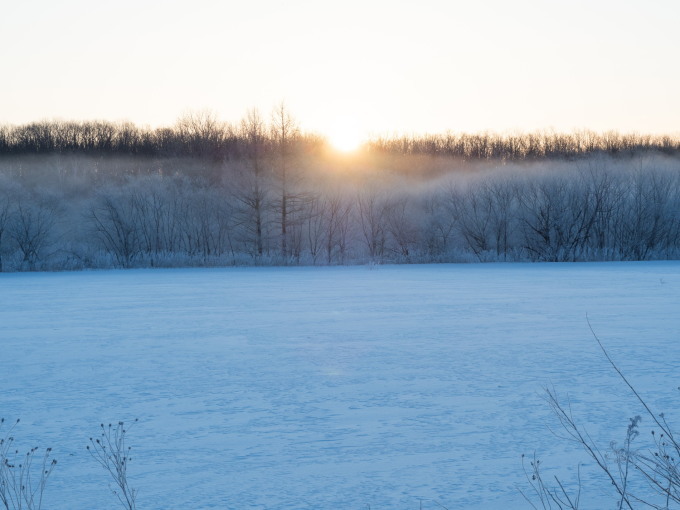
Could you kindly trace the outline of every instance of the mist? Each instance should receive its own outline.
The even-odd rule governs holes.
[[[256,114],[248,116],[237,126],[222,125],[209,116],[185,117],[172,130],[158,131],[144,153],[135,152],[133,143],[124,147],[121,134],[135,132],[129,125],[118,131],[81,124],[81,131],[100,135],[74,137],[67,147],[65,132],[78,133],[77,124],[43,124],[43,138],[33,138],[33,146],[16,134],[31,132],[25,127],[5,128],[4,153],[0,154],[0,267],[3,271],[151,267],[251,265],[317,265],[451,262],[641,260],[677,258],[680,250],[680,161],[670,139],[587,136],[588,145],[579,137],[551,134],[543,138],[466,137],[449,135],[437,138],[373,140],[357,152],[345,154],[335,151],[322,137],[300,133],[288,112],[283,109],[277,123],[267,124]],[[526,147],[543,146],[540,155]],[[140,134],[126,139],[144,140]]]

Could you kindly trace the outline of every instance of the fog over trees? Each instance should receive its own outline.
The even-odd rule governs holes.
[[[410,263],[419,262],[637,260],[676,258],[680,255],[680,138],[610,133],[449,134],[417,137],[375,138],[354,154],[339,154],[320,136],[304,132],[284,105],[268,116],[252,109],[236,124],[221,123],[210,111],[185,114],[171,128],[142,128],[129,123],[45,121],[18,126],[0,126],[0,269],[5,271],[134,267],[287,264]]]

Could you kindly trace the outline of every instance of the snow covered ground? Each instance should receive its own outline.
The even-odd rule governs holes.
[[[569,479],[585,456],[574,446],[555,438],[547,427],[557,425],[541,395],[548,384],[572,400],[573,412],[603,446],[624,437],[628,418],[642,411],[605,361],[587,326],[586,315],[615,360],[653,405],[680,425],[677,409],[680,357],[680,262],[645,263],[511,264],[298,268],[249,268],[0,274],[0,415],[11,421],[22,418],[14,434],[19,446],[52,446],[59,462],[46,491],[44,508],[59,510],[117,508],[104,472],[85,452],[89,437],[98,433],[99,422],[140,420],[128,433],[133,455],[128,475],[139,492],[139,509],[410,509],[450,508],[527,508],[516,487],[527,488],[519,457],[536,451],[550,474],[552,467]],[[583,500],[603,509],[605,485],[586,477]]]

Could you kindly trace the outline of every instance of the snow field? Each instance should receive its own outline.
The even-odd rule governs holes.
[[[22,419],[14,434],[18,445],[52,447],[59,462],[46,491],[44,509],[116,508],[105,474],[84,450],[90,436],[96,435],[100,423],[140,420],[129,432],[133,460],[128,471],[133,486],[139,489],[138,507],[153,509],[206,508],[235,509],[411,509],[436,507],[435,500],[448,508],[527,508],[516,487],[526,488],[519,456],[536,452],[546,467],[569,478],[585,456],[574,446],[555,438],[548,428],[558,425],[542,398],[542,387],[550,386],[571,399],[574,413],[603,446],[624,438],[628,418],[642,411],[605,361],[589,331],[585,315],[622,369],[656,408],[672,419],[677,400],[680,320],[680,262],[517,264],[104,271],[71,273],[0,274],[0,414],[8,420]],[[583,499],[599,509],[608,499],[596,477],[585,480]]]

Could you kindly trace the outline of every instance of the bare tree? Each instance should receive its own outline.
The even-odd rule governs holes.
[[[307,247],[313,263],[316,264],[323,251],[326,233],[325,226],[325,201],[318,196],[309,201],[305,232],[306,232]]]
[[[429,192],[421,199],[421,206],[425,215],[425,220],[423,225],[422,240],[424,244],[424,250],[432,260],[437,260],[446,255],[449,250],[453,236],[454,230],[458,220],[455,210],[451,206],[449,194],[446,189]]]
[[[387,234],[387,202],[382,194],[373,190],[368,190],[359,194],[357,199],[360,229],[371,261],[382,261],[385,250]]]
[[[45,258],[47,249],[51,246],[54,240],[54,229],[56,222],[56,216],[55,211],[47,201],[38,197],[25,196],[18,200],[15,211],[8,226],[8,235],[14,241],[22,255],[21,265],[30,270],[35,270],[39,261]]]
[[[512,238],[511,240],[512,233],[515,229],[515,222],[517,203],[517,192],[516,187],[512,181],[508,178],[502,177],[496,177],[495,179],[485,181],[482,188],[482,193],[486,195],[486,199],[489,205],[490,225],[496,256],[506,260],[511,248]]]
[[[293,191],[297,178],[293,174],[292,163],[294,145],[299,135],[299,129],[296,122],[283,102],[273,110],[270,131],[276,150],[276,158],[274,166],[274,172],[278,185],[276,205],[279,220],[280,232],[280,249],[281,255],[285,259],[289,256],[290,216],[293,210],[299,208],[298,197]]]
[[[420,234],[420,226],[415,219],[416,213],[412,202],[406,194],[393,199],[386,204],[385,211],[386,229],[392,243],[394,252],[403,260],[409,260],[412,254],[413,249],[418,246]]]
[[[348,248],[351,215],[353,208],[353,204],[343,195],[337,193],[324,199],[323,215],[325,230],[325,250],[327,263],[331,264],[335,257],[340,263],[344,263]]]
[[[231,128],[226,124],[218,120],[216,114],[209,110],[202,110],[184,113],[176,122],[175,128],[187,154],[202,157],[215,157],[219,156],[221,148],[228,136]]]
[[[672,174],[656,169],[647,169],[633,174],[625,201],[626,207],[622,209],[617,226],[617,236],[622,258],[630,260],[644,260],[660,251],[668,251],[677,247],[680,225],[676,207],[678,194],[680,190],[680,179]]]
[[[130,267],[131,263],[141,252],[141,246],[137,221],[137,214],[134,196],[129,190],[111,188],[102,191],[95,197],[88,214],[92,231],[95,237],[106,251],[113,254],[119,266],[124,267]]]
[[[577,175],[567,176],[550,176],[523,183],[519,199],[522,210],[520,218],[524,236],[524,246],[532,259],[547,261],[573,261],[581,258],[592,234],[592,230],[598,215],[597,204],[592,198],[592,187]]]
[[[266,221],[266,212],[269,205],[268,179],[265,172],[267,163],[266,159],[267,139],[266,126],[258,111],[254,109],[248,112],[240,125],[240,135],[244,141],[244,164],[241,171],[237,176],[237,182],[232,182],[230,187],[232,195],[238,204],[236,210],[239,217],[239,224],[243,240],[248,245],[253,247],[247,250],[261,258],[265,251]]]
[[[179,247],[180,232],[179,227],[179,213],[177,209],[179,196],[178,187],[190,187],[189,183],[183,179],[173,179],[158,175],[137,177],[130,185],[130,192],[136,217],[135,223],[137,227],[141,251],[151,257],[151,263],[162,254],[177,251]]]
[[[455,211],[455,215],[459,218],[459,229],[468,246],[481,262],[485,253],[490,252],[491,246],[492,229],[491,220],[491,208],[490,195],[479,192],[476,187],[468,187],[464,192],[460,193],[456,200],[451,202]]]
[[[226,251],[233,254],[232,231],[232,215],[231,206],[223,200],[220,190],[214,190],[207,187],[200,187],[192,190],[185,212],[182,216],[182,228],[186,242],[188,255],[199,256],[205,261],[210,257],[222,256]]]
[[[605,162],[598,158],[587,163],[580,171],[583,181],[591,190],[589,198],[592,202],[592,207],[595,213],[590,241],[590,246],[592,250],[591,256],[607,259],[617,257],[616,242],[617,219],[622,216],[625,206],[625,196],[627,192],[626,178],[620,174],[614,174]]]
[[[0,180],[0,272],[3,272],[3,263],[4,235],[6,232],[8,227],[12,222],[15,206],[15,200],[19,193],[19,187],[13,182],[3,177]]]

